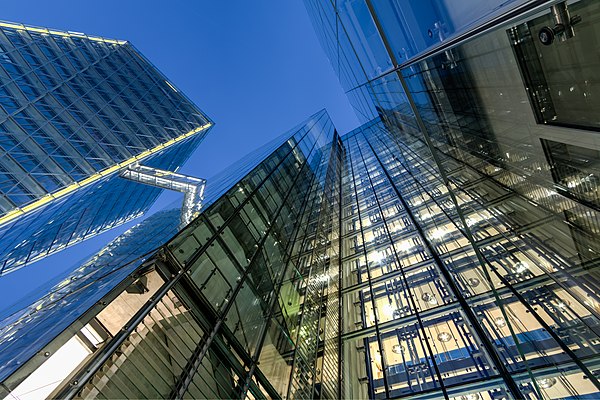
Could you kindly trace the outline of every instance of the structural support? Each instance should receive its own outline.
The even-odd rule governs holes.
[[[203,197],[206,184],[206,180],[173,172],[145,166],[136,163],[130,166],[121,173],[121,177],[129,180],[163,189],[171,190],[181,192],[184,196],[180,220],[180,228],[187,226],[199,212],[202,206]]]

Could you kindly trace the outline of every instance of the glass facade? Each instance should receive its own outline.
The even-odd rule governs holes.
[[[392,132],[380,123],[344,136],[350,168],[343,196],[341,292],[343,311],[342,344],[345,358],[342,373],[344,396],[351,398],[388,398],[418,395],[434,398],[593,398],[598,396],[597,365],[598,316],[594,301],[597,278],[593,270],[582,266],[577,257],[565,258],[575,252],[572,236],[559,234],[564,222],[462,161],[447,155],[437,154],[450,176],[450,185],[445,184],[426,141],[417,133],[398,130]],[[578,335],[570,327],[583,330]]]
[[[49,396],[72,398],[410,398],[462,400],[539,399],[592,399],[600,397],[600,274],[600,210],[598,206],[599,141],[594,117],[595,60],[590,46],[596,41],[599,4],[593,1],[472,2],[473,14],[465,1],[453,10],[443,1],[305,0],[324,49],[364,124],[340,137],[324,111],[317,114],[220,176],[202,214],[166,243],[115,278],[90,275],[86,288],[109,284],[87,305],[83,301],[85,290],[59,292],[4,323],[0,347],[9,367],[0,371],[0,394],[15,396],[45,384],[34,375],[53,363],[73,365],[46,391]],[[439,19],[445,34],[424,32],[432,41],[418,41],[422,27]],[[409,29],[413,35],[411,49],[392,30]],[[30,327],[47,325],[32,350]],[[35,312],[46,310],[56,315],[34,325]],[[78,345],[81,357],[66,357],[62,350]],[[69,302],[78,311],[62,321]],[[407,47],[401,60],[397,46]]]
[[[74,373],[51,394],[69,397],[234,398],[388,398],[420,395],[424,398],[593,398],[600,393],[597,384],[599,330],[595,270],[567,252],[574,251],[573,236],[558,236],[565,222],[449,152],[438,159],[450,172],[450,184],[445,184],[429,146],[419,132],[390,127],[378,118],[339,138],[325,113],[318,113],[256,166],[233,167],[246,175],[234,184],[215,184],[218,192],[202,215],[143,263],[127,264],[115,254],[101,255],[107,262],[116,261],[112,274],[98,267],[83,284],[71,282],[46,303],[36,303],[18,323],[10,322],[4,330],[3,353],[8,357],[3,380],[10,393],[26,383],[32,368],[41,368],[76,338],[88,355],[73,367]],[[177,224],[177,214],[164,213],[136,233],[154,236]],[[30,348],[36,309],[47,316],[40,325],[46,333]],[[69,309],[76,320],[65,329],[57,321],[68,320]],[[91,346],[84,338],[96,337]],[[87,304],[85,293],[94,293]]]
[[[411,396],[457,398],[597,398],[600,385],[597,378],[598,300],[596,288],[600,258],[600,210],[597,205],[600,158],[594,101],[598,5],[595,1],[475,2],[349,0],[345,1],[306,0],[307,9],[325,49],[362,120],[378,115],[384,127],[376,135],[364,128],[343,137],[354,175],[355,219],[344,229],[355,230],[340,252],[346,257],[355,252],[353,264],[342,265],[342,295],[343,312],[342,355],[347,357],[340,374],[344,396],[360,398]],[[355,80],[345,79],[343,71],[354,71]],[[580,326],[584,335],[575,334],[569,327]],[[388,201],[398,203],[388,210]]]
[[[128,165],[140,161],[160,169],[176,169],[184,162],[207,133],[211,121],[180,92],[128,42],[87,36],[83,34],[55,31],[9,23],[0,24],[0,276],[53,252],[136,217],[146,211],[159,194],[160,190],[120,181],[117,173]]]
[[[167,210],[150,217],[118,239],[55,287],[46,296],[24,310],[15,312],[2,322],[0,376],[7,388],[20,384],[23,377],[18,370],[30,358],[29,365],[50,361],[44,356],[50,348],[61,347],[94,330],[94,337],[105,337],[102,343],[107,344],[150,297],[160,298],[155,294],[170,286],[174,287],[164,294],[173,300],[180,295],[177,307],[182,307],[188,289],[196,300],[209,301],[204,303],[185,303],[194,308],[193,315],[187,312],[192,309],[164,310],[161,296],[161,304],[144,312],[165,316],[174,314],[190,320],[189,329],[165,339],[169,342],[156,343],[161,348],[176,345],[176,354],[165,353],[168,357],[175,357],[173,366],[153,365],[155,374],[168,372],[164,368],[172,368],[173,379],[181,373],[182,365],[197,345],[197,334],[203,331],[198,326],[198,318],[213,317],[216,312],[228,314],[226,334],[241,339],[243,347],[237,351],[259,352],[266,340],[271,346],[285,346],[284,333],[278,331],[277,325],[259,321],[262,309],[269,309],[283,323],[277,291],[269,295],[269,291],[289,281],[295,273],[282,260],[287,260],[291,251],[293,233],[301,228],[299,217],[306,206],[305,191],[311,188],[315,197],[323,190],[323,176],[317,181],[316,173],[326,165],[335,132],[326,112],[319,112],[303,123],[237,163],[222,174],[208,181],[205,202],[206,209],[199,218],[158,251],[158,255],[144,264],[146,256],[177,232],[179,209]],[[175,389],[162,383],[158,392],[140,392],[130,384],[131,389],[100,386],[104,397],[166,397]],[[209,241],[207,252],[186,274],[170,270],[186,263],[185,258],[193,256],[196,241]],[[189,388],[193,397],[228,397],[225,392],[211,392],[199,382]],[[164,328],[164,334],[171,334],[170,322],[177,324],[175,320],[161,320],[157,326],[150,319],[144,322],[157,335],[163,335],[157,330]],[[220,305],[233,304],[237,298],[237,306],[220,311]],[[264,297],[261,301],[254,297],[258,289]],[[273,374],[286,374],[273,365]],[[273,270],[264,269],[267,263],[273,263]],[[199,325],[203,329],[208,329],[206,320]],[[155,262],[157,259],[167,269],[161,269]],[[211,358],[217,358],[222,350],[211,354]],[[210,379],[204,370],[200,379]],[[135,369],[140,360],[133,355]],[[114,391],[133,390],[119,395]],[[253,271],[238,279],[247,269]],[[99,396],[99,391],[93,391],[90,396]],[[185,283],[171,280],[185,278]],[[269,356],[274,356],[274,348],[269,350]],[[126,377],[131,373],[122,367]],[[236,298],[231,291],[241,292]],[[251,330],[262,339],[249,334]],[[80,323],[86,326],[82,334]],[[96,351],[103,348],[99,342]]]

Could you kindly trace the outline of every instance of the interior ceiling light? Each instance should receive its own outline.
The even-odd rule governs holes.
[[[376,251],[376,252],[371,253],[369,258],[370,258],[372,262],[378,264],[382,262],[385,256],[384,257],[384,253]]]
[[[467,282],[471,287],[475,287],[479,286],[481,280],[475,277],[471,277],[473,278],[469,278]]]
[[[431,237],[434,239],[440,239],[447,235],[447,231],[441,227],[430,232]]]
[[[519,274],[523,273],[529,270],[529,264],[523,261],[518,261],[520,262],[515,263],[513,267],[514,271]]]
[[[397,353],[395,354],[400,354],[404,351],[404,347],[398,344],[392,346],[392,352]]]
[[[447,342],[451,340],[452,339],[452,335],[450,333],[446,332],[440,332],[437,337],[440,342]]]
[[[422,295],[422,300],[432,305],[436,305],[438,302],[434,295],[431,294],[427,292]]]
[[[494,319],[494,323],[497,327],[502,328],[506,326],[506,322],[504,318],[502,317],[498,317]]]
[[[563,300],[565,301],[559,301],[557,305],[559,308],[563,309],[567,308],[571,303],[567,300]]]
[[[546,378],[537,380],[538,385],[540,388],[547,389],[555,385],[557,381],[556,378],[552,377],[548,378]]]
[[[397,245],[398,250],[404,252],[405,252],[411,249],[412,247],[410,241],[406,240],[401,242]]]
[[[477,393],[473,393],[471,394],[463,395],[458,398],[461,400],[478,400],[480,399],[480,395]]]

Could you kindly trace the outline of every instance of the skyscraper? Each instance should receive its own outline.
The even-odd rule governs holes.
[[[447,2],[431,0],[410,2],[363,0],[341,2],[306,0],[306,5],[320,39],[358,115],[365,121],[379,115],[392,131],[397,128],[422,136],[433,153],[435,167],[446,182],[452,175],[439,159],[449,155],[502,184],[507,188],[566,222],[553,236],[571,238],[567,257],[595,265],[599,252],[600,219],[598,191],[600,155],[596,132],[599,126],[594,122],[597,61],[590,56],[595,51],[596,31],[593,22],[599,7],[593,2],[496,0],[478,2],[476,6],[468,2],[458,2],[451,7]],[[568,58],[574,61],[567,66],[564,61]]]
[[[459,208],[434,168],[431,152],[422,137],[398,130],[391,132],[381,120],[372,121],[340,138],[325,114],[317,114],[237,183],[221,186],[227,189],[205,209],[201,216],[157,251],[156,255],[115,280],[110,272],[84,284],[90,290],[108,283],[113,290],[99,301],[91,297],[89,309],[57,337],[48,329],[59,322],[65,302],[82,303],[86,290],[64,291],[37,310],[53,316],[42,323],[50,337],[30,332],[31,312],[3,332],[2,353],[11,358],[3,372],[4,386],[19,395],[18,383],[35,388],[31,372],[58,363],[75,369],[53,395],[84,397],[217,398],[250,397],[325,398],[386,398],[413,395],[455,398],[596,397],[597,319],[593,301],[594,269],[585,269],[559,256],[566,243],[539,240],[549,229],[562,223],[494,181],[448,157],[462,183],[455,193]],[[77,347],[81,358],[68,361]],[[38,348],[30,349],[32,333]]]
[[[138,164],[168,170],[179,168],[205,136],[211,124],[210,120],[180,92],[128,42],[8,23],[0,23],[0,177],[0,276],[32,261],[134,218],[146,211],[158,196],[159,189],[118,178],[124,170]]]
[[[0,342],[0,375],[5,389],[12,391],[28,375],[41,364],[60,365],[65,375],[69,373],[67,365],[75,366],[82,359],[67,361],[64,357],[70,358],[74,354],[92,353],[85,335],[90,334],[105,343],[118,333],[125,321],[151,297],[158,299],[156,291],[164,280],[163,272],[155,269],[153,258],[145,261],[137,259],[144,253],[154,254],[152,246],[161,246],[177,232],[179,209],[163,211],[152,216],[113,243],[55,287],[53,291],[30,307],[4,320]],[[322,187],[323,176],[315,177],[315,172],[328,159],[334,128],[326,113],[320,112],[239,162],[219,176],[209,180],[202,215],[186,228],[189,233],[194,225],[206,230],[198,240],[218,240],[218,251],[202,261],[202,270],[196,278],[204,280],[214,273],[215,280],[204,286],[218,302],[234,272],[231,268],[255,257],[254,278],[270,279],[267,271],[262,270],[266,257],[274,262],[278,253],[263,253],[263,245],[259,245],[259,238],[263,236],[268,224],[273,224],[273,236],[290,243],[291,237],[287,237],[299,226],[301,213],[306,206],[305,191],[310,187]],[[194,343],[189,341],[188,335],[197,335],[197,326],[194,321],[183,333],[185,342],[177,342],[177,363],[170,375],[181,373],[177,366],[186,360],[181,358]],[[45,386],[48,395],[53,387],[40,384],[39,376],[49,384],[47,372],[42,369],[27,381],[13,394],[21,396],[24,387]],[[154,396],[135,390],[116,396],[135,397]],[[222,246],[229,246],[236,254],[236,259],[227,261],[224,251],[229,252]],[[165,385],[161,378],[160,396],[168,396],[171,388]],[[233,211],[236,216],[224,225],[222,219]],[[268,243],[276,248],[284,246],[284,242],[273,244],[272,237]],[[187,256],[182,248],[175,251],[180,257]],[[188,318],[188,314],[182,309],[175,314]],[[224,397],[234,389],[229,388],[218,396]],[[203,217],[213,215],[209,224],[205,223]],[[159,326],[152,325],[153,335],[158,333]],[[248,298],[250,308],[259,304]],[[85,320],[85,329],[76,328]],[[185,245],[191,249],[196,246],[191,242]],[[60,379],[53,377],[55,387]],[[221,275],[217,268],[222,268],[225,275]],[[213,306],[205,309],[213,313]],[[25,364],[36,367],[21,368]],[[222,230],[217,235],[212,229]]]
[[[200,216],[137,265],[112,266],[107,275],[91,276],[82,289],[69,280],[75,291],[56,289],[42,302],[6,322],[0,340],[0,354],[6,354],[0,376],[6,393],[16,395],[45,386],[38,377],[54,365],[68,365],[51,395],[69,398],[391,398],[404,397],[466,399],[590,399],[600,397],[600,322],[597,184],[598,146],[593,119],[596,63],[589,46],[599,29],[592,23],[600,13],[596,2],[480,2],[476,10],[448,9],[442,1],[407,2],[306,0],[334,68],[350,80],[353,101],[365,121],[361,127],[340,136],[325,113],[318,113],[288,133],[289,139],[242,167],[230,169]],[[86,293],[106,284],[106,293],[88,299]],[[567,59],[573,63],[559,68],[547,61]],[[35,312],[53,314],[40,324]],[[174,214],[156,216],[175,225]],[[482,18],[468,20],[470,11]]]
[[[370,291],[348,298],[346,305],[354,303],[358,328],[345,327],[362,333],[341,335],[348,338],[357,337],[356,347],[367,356],[350,353],[359,365],[366,359],[366,374],[349,361],[345,397],[392,397],[417,394],[424,396],[466,398],[596,398],[599,387],[594,346],[580,341],[581,337],[597,338],[599,300],[596,289],[600,256],[600,209],[597,202],[600,155],[594,118],[598,61],[591,56],[596,48],[598,4],[592,1],[489,1],[473,2],[356,0],[358,1],[304,1],[330,60],[359,115],[364,121],[378,115],[392,136],[378,143],[367,135],[357,135],[356,143],[372,183],[382,174],[393,182],[392,166],[399,161],[405,185],[392,184],[410,222],[418,233],[418,242],[393,240],[394,227],[372,235],[391,235],[393,248],[366,259],[368,279],[381,282],[368,266],[374,259],[389,265],[389,258],[417,257],[394,265],[390,271],[406,270],[399,277],[432,257],[436,267],[413,270],[415,279],[368,286]],[[416,318],[400,318],[407,309],[397,307],[397,297],[406,299]],[[493,375],[502,377],[500,383],[481,383]],[[385,197],[385,185],[374,194]],[[374,156],[380,167],[366,161]],[[448,309],[448,294],[455,306]],[[399,296],[394,288],[405,285]],[[482,366],[479,351],[487,357]]]

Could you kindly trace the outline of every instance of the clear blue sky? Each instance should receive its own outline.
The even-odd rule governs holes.
[[[130,41],[180,89],[217,123],[211,133],[181,171],[195,176],[210,177],[250,151],[292,127],[321,108],[327,108],[339,132],[344,133],[357,126],[358,122],[318,42],[301,0],[107,0],[99,1],[63,0],[27,0],[2,3],[1,20],[73,31]],[[71,267],[76,262],[99,248],[117,233],[124,232],[122,228],[83,243],[40,262],[0,278],[0,311],[22,296]],[[171,201],[175,195],[166,195],[159,200],[159,207]]]

